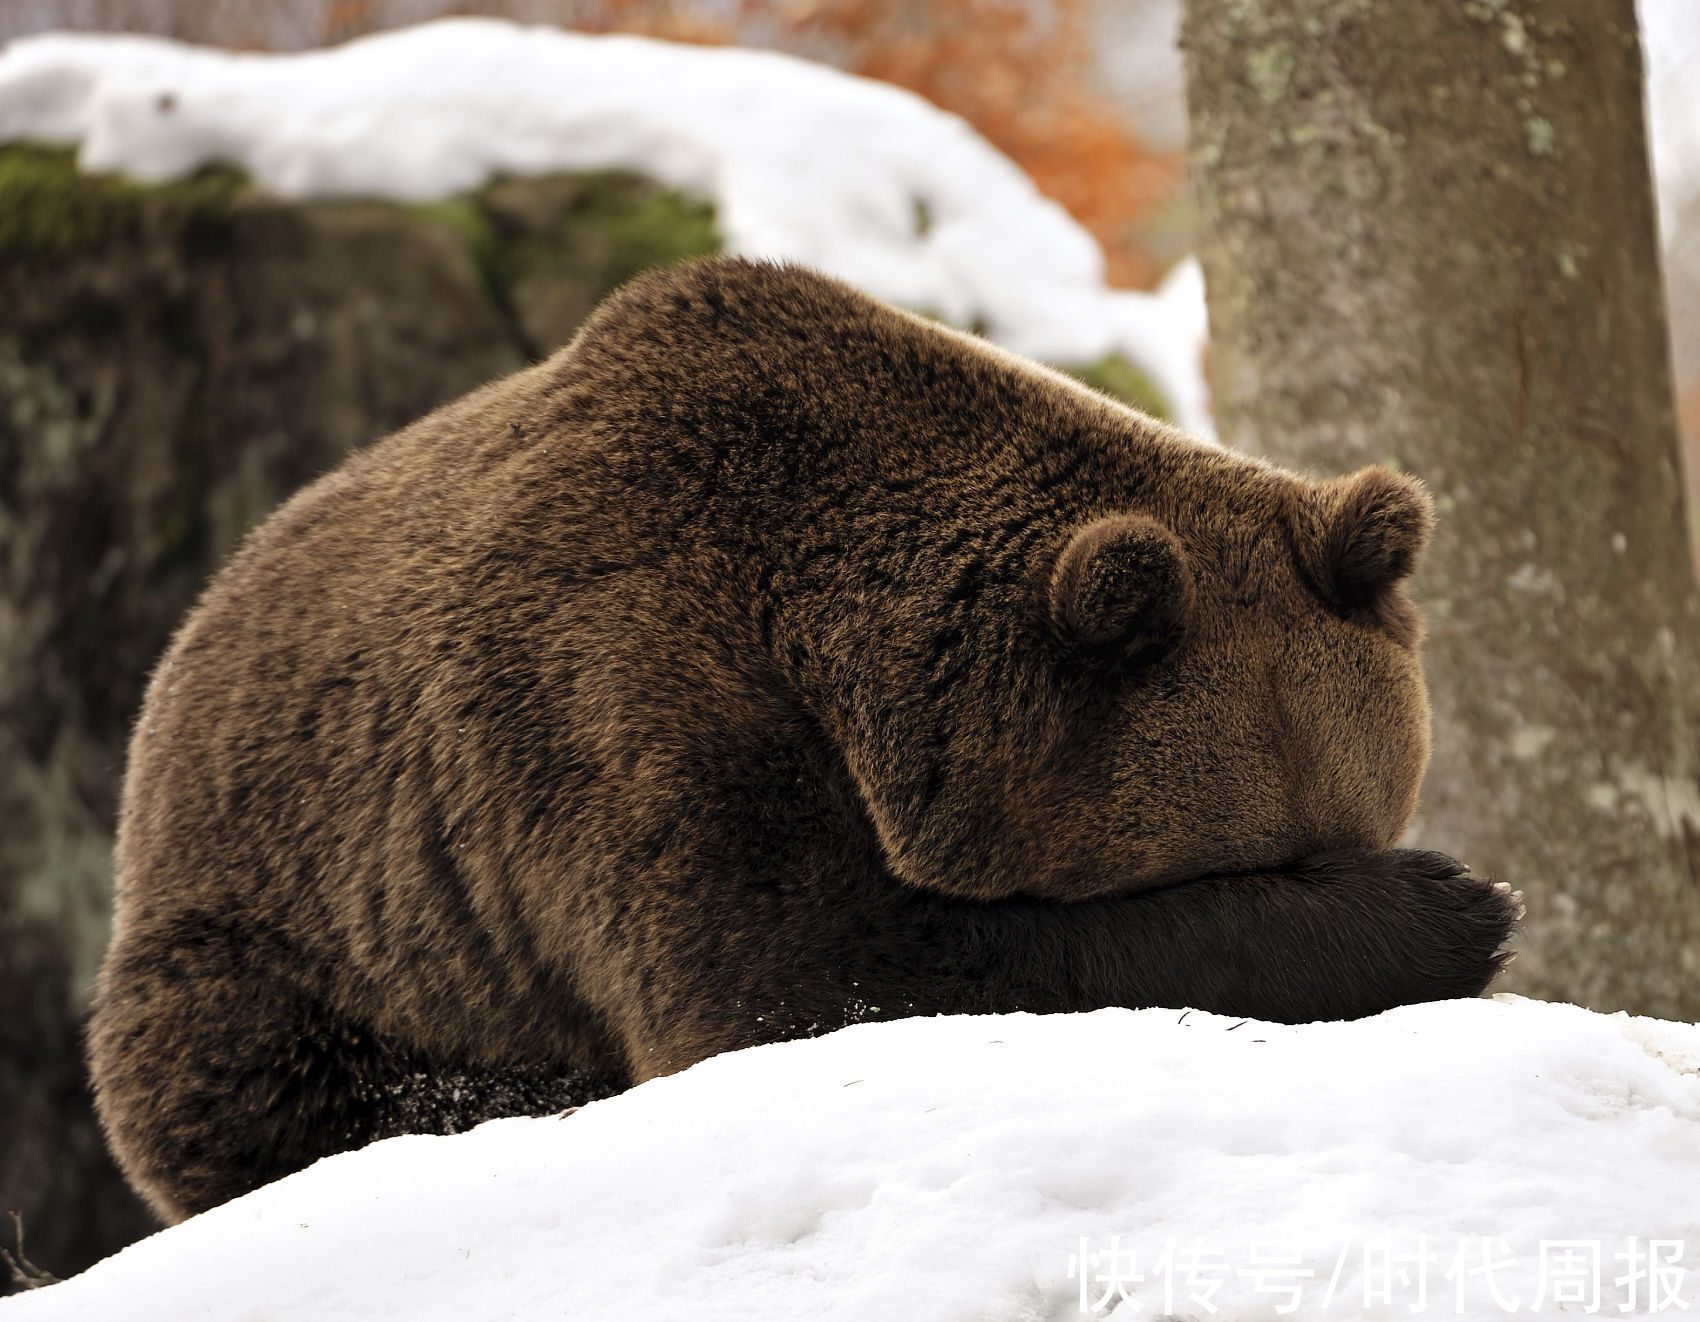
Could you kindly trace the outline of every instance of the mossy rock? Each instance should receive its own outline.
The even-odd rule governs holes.
[[[565,343],[602,297],[645,270],[722,250],[711,204],[690,198],[624,171],[497,181],[469,200],[485,227],[479,242],[493,286],[502,292],[537,357]]]
[[[245,185],[241,175],[231,170],[208,170],[182,180],[159,185],[142,184],[117,175],[84,173],[78,170],[72,148],[16,143],[0,147],[0,258],[60,262],[88,256],[111,242],[140,237],[151,226],[192,216],[218,220],[224,218]]]
[[[358,206],[394,210],[399,224],[410,218],[459,235],[497,304],[511,319],[527,357],[541,357],[565,343],[601,297],[645,270],[721,250],[712,206],[628,172],[600,172],[498,180],[476,192],[431,204],[347,203],[302,204],[314,208]],[[0,145],[0,258],[60,262],[89,256],[114,241],[134,240],[151,231],[179,231],[184,243],[207,245],[222,238],[234,207],[256,195],[241,173],[228,169],[209,169],[182,180],[152,186],[110,174],[84,174],[77,169],[74,149],[32,144]],[[1169,405],[1146,373],[1114,354],[1089,365],[1063,365],[1061,369],[1089,386],[1159,417],[1171,417]]]
[[[1149,376],[1139,368],[1118,355],[1109,355],[1090,365],[1060,366],[1060,370],[1100,392],[1163,420],[1172,420],[1172,411],[1168,402]]]
[[[712,206],[628,172],[603,171],[499,180],[478,191],[438,203],[411,205],[376,202],[299,204],[308,209],[355,205],[391,208],[400,224],[411,218],[432,225],[447,225],[460,235],[499,302],[512,302],[525,330],[536,335],[543,352],[570,337],[570,331],[607,292],[649,268],[721,250]],[[224,222],[238,203],[258,195],[238,170],[208,169],[181,180],[149,185],[117,175],[80,172],[72,148],[26,143],[0,145],[0,258],[64,261],[88,257],[112,242],[138,238],[151,229],[174,228],[189,219]]]
[[[30,1028],[0,1089],[0,1151],[8,1199],[29,1218],[32,1255],[65,1275],[152,1228],[107,1158],[88,1100],[68,1086],[84,1072],[77,1021],[104,933],[111,842],[125,742],[150,667],[203,583],[252,526],[294,491],[365,444],[553,347],[606,292],[647,266],[719,248],[710,208],[628,175],[506,181],[431,207],[374,200],[292,202],[269,195],[236,170],[215,169],[160,186],[80,171],[70,148],[0,145],[0,547],[6,563],[0,594],[0,790],[0,976],[0,1019]]]

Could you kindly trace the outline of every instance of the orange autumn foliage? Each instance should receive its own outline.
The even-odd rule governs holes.
[[[915,9],[899,0],[826,0],[814,21],[835,24],[855,51],[851,69],[915,91],[942,108],[961,115],[1028,172],[1042,192],[1062,204],[1105,248],[1112,284],[1146,286],[1159,274],[1135,238],[1134,225],[1145,212],[1173,195],[1183,168],[1178,154],[1159,155],[1148,151],[1105,98],[1090,89],[1091,55],[1083,0],[1052,0],[1048,23],[1019,0],[933,0],[918,23]]]

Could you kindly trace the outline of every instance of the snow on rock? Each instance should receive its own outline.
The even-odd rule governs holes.
[[[82,167],[163,182],[215,161],[241,167],[264,188],[287,197],[377,196],[424,201],[474,189],[493,176],[623,167],[713,200],[727,249],[744,255],[794,260],[837,275],[889,301],[979,329],[1012,350],[1054,363],[1085,364],[1117,351],[1146,370],[1174,407],[1176,423],[1204,434],[1210,430],[1201,368],[1204,300],[1195,270],[1153,296],[1105,287],[1102,253],[1090,235],[962,120],[901,89],[774,53],[572,33],[490,19],[450,19],[361,39],[334,49],[287,55],[234,53],[133,36],[56,34],[14,41],[0,55],[0,139],[79,143]]]
[[[562,1118],[498,1120],[456,1138],[402,1137],[333,1159],[135,1245],[69,1282],[0,1304],[5,1322],[57,1319],[471,1322],[495,1318],[656,1319],[1029,1320],[1088,1316],[1268,1319],[1292,1310],[1301,1318],[1573,1317],[1594,1301],[1604,1316],[1636,1316],[1700,1302],[1700,1028],[1506,997],[1408,1007],[1362,1022],[1286,1027],[1163,1010],[919,1019],[852,1027],[828,1037],[731,1053]]]

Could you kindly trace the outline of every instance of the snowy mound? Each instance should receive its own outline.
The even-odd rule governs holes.
[[[1200,359],[1205,333],[1202,281],[1190,265],[1155,296],[1107,289],[1101,252],[1091,236],[961,120],[902,90],[779,54],[685,46],[632,37],[582,35],[494,20],[458,18],[374,36],[332,50],[289,55],[230,53],[141,37],[54,35],[16,41],[0,53],[0,139],[79,143],[82,167],[161,182],[215,162],[239,166],[266,189],[290,198],[368,195],[423,201],[473,189],[493,176],[623,167],[713,200],[726,247],[741,255],[794,260],[838,276],[888,301],[979,329],[1016,351],[1054,363],[1085,364],[1116,351],[1144,368],[1171,403],[1177,424],[1203,433],[1209,426]]]
[[[1635,1315],[1700,1303],[1700,1275],[1683,1256],[1700,1250],[1700,1028],[1505,998],[1411,1007],[1356,1023],[1283,1027],[1168,1011],[913,1020],[849,1028],[828,1038],[734,1052],[562,1118],[496,1121],[457,1138],[404,1137],[336,1158],[140,1243],[71,1281],[0,1305],[7,1322],[35,1319],[407,1319],[829,1319],[916,1322],[1178,1314],[1225,1319],[1326,1318],[1457,1317]]]

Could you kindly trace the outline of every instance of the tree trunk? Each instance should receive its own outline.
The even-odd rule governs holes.
[[[1530,915],[1507,989],[1662,1016],[1700,1019],[1700,601],[1688,559],[1642,108],[1641,65],[1633,0],[1452,0],[1380,6],[1361,0],[1192,0],[1183,32],[1219,425],[1227,442],[1295,467],[1333,473],[1376,462],[1416,472],[1434,491],[1443,520],[1417,586],[1431,621],[1427,657],[1434,707],[1434,756],[1414,837],[1526,889]]]

